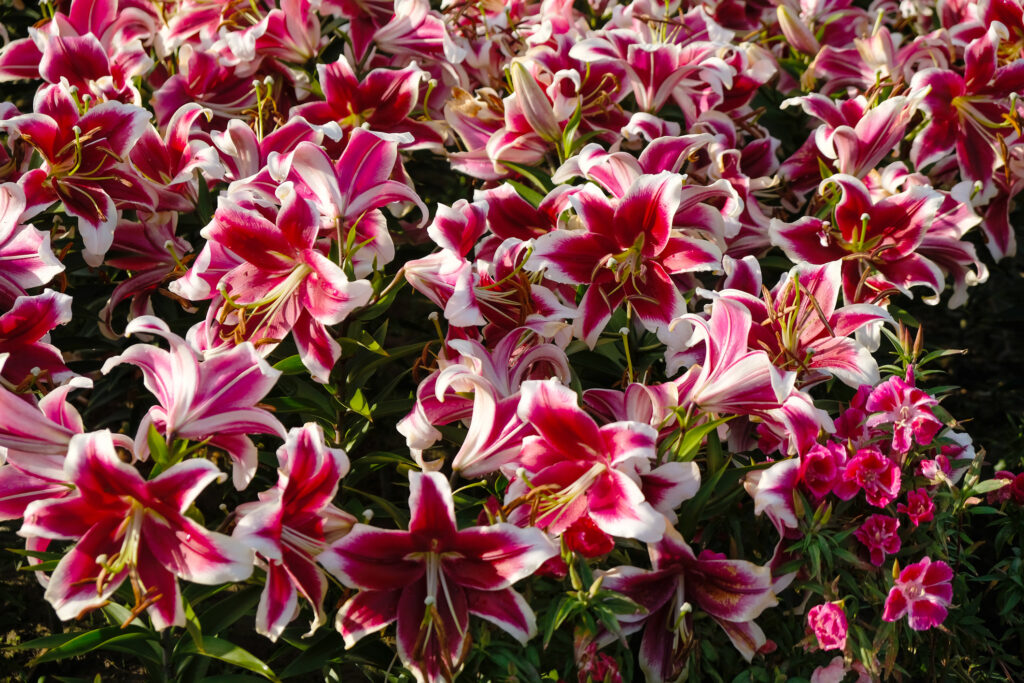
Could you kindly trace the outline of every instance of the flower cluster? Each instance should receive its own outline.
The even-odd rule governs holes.
[[[785,645],[794,617],[807,619],[802,677],[884,679],[919,631],[940,627],[967,596],[952,532],[979,510],[994,516],[1024,502],[1024,475],[1003,470],[983,482],[984,454],[926,388],[933,362],[901,307],[916,296],[956,308],[1016,246],[1010,215],[1024,184],[1024,8],[1019,0],[968,2],[731,2],[330,0],[70,0],[43,4],[32,28],[0,47],[0,81],[27,82],[35,96],[0,103],[0,518],[15,521],[60,620],[98,611],[143,635],[183,626],[191,644],[161,651],[161,661],[226,651],[219,635],[205,633],[195,605],[210,596],[181,589],[179,582],[252,587],[253,628],[276,647],[294,647],[299,612],[309,612],[308,638],[333,628],[345,643],[311,667],[366,666],[392,643],[402,665],[418,682],[451,681],[457,676],[627,680],[636,666],[650,682],[700,677],[721,650],[757,667]],[[235,650],[225,660],[274,678],[268,663]],[[827,665],[818,650],[843,654]]]

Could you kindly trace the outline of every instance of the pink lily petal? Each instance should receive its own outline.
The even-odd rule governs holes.
[[[71,85],[80,89],[88,89],[91,81],[95,81],[110,75],[110,65],[106,51],[96,36],[87,34],[82,36],[51,36],[48,40],[39,65],[39,74],[47,81],[58,84],[62,78],[66,78]]]
[[[158,599],[146,609],[155,629],[161,630],[170,626],[185,626],[185,613],[182,604],[179,586],[174,573],[161,564],[159,560],[149,552],[149,548],[140,549],[138,561],[138,579],[141,590]],[[251,567],[241,578],[232,580],[243,580],[251,571]]]
[[[206,239],[216,241],[246,261],[256,265],[263,270],[290,270],[295,262],[286,255],[293,253],[294,249],[285,236],[273,223],[254,213],[226,203],[217,209],[214,222],[204,228],[202,234]]]
[[[288,623],[292,621],[298,609],[298,594],[292,581],[287,572],[281,564],[273,562],[268,566],[266,585],[257,608],[255,619],[255,626],[257,632],[275,641],[280,637]]]
[[[169,572],[189,581],[209,585],[241,581],[247,578],[252,572],[253,559],[251,550],[238,541],[222,534],[207,531],[191,520],[183,517],[171,525],[147,515],[143,523],[143,533],[151,542],[147,544],[155,560]]]
[[[420,640],[428,593],[425,580],[421,579],[402,590],[398,606],[398,614],[407,618],[397,620],[397,649],[400,657],[412,670],[419,683],[438,682],[453,677],[442,672],[448,671],[454,674],[458,669],[463,657],[463,646],[468,635],[469,613],[465,590],[458,585],[448,586],[445,595],[434,604],[440,618],[432,620],[427,628],[430,635],[424,640]],[[443,631],[443,639],[436,634]],[[423,642],[418,649],[416,644]]]
[[[810,216],[806,216],[788,224],[773,218],[770,224],[770,236],[772,244],[781,248],[792,261],[799,263],[823,264],[840,259],[845,255],[845,251],[828,236],[828,224],[820,219]]]
[[[699,557],[696,564],[697,569],[705,580],[693,587],[692,595],[703,610],[715,617],[728,622],[749,622],[767,608],[776,605],[778,601],[772,589],[773,579],[770,567],[755,565],[747,561],[720,559],[707,559]]]
[[[298,349],[300,358],[314,380],[321,383],[328,383],[332,369],[341,355],[341,348],[337,341],[328,333],[324,325],[311,316],[303,312],[293,325],[292,335]]]
[[[46,479],[25,471],[8,462],[0,467],[0,520],[14,520],[23,517],[27,506],[34,501],[62,497],[71,493],[72,487],[62,481],[63,477],[57,480]]]
[[[366,280],[349,281],[344,272],[338,265],[319,252],[308,250],[304,255],[307,265],[313,269],[311,276],[307,278],[302,299],[311,317],[326,325],[335,325],[346,319],[356,309],[366,305],[373,295],[372,285]]]
[[[536,617],[523,597],[511,588],[500,590],[480,591],[466,587],[466,595],[470,614],[483,618],[497,626],[524,645],[532,637],[536,634]]]
[[[580,446],[598,449],[602,443],[599,429],[594,421],[579,410],[576,394],[570,389],[556,382],[526,381],[522,386],[518,414],[521,420],[534,426],[535,430],[544,436],[547,443],[559,452],[570,458],[580,458]],[[531,466],[525,459],[526,455],[524,452],[524,464],[529,470]]]
[[[674,522],[676,509],[685,501],[695,496],[700,487],[700,472],[695,462],[668,462],[647,473],[641,474],[641,485],[644,497],[656,510]]]
[[[789,459],[776,462],[766,470],[749,473],[744,482],[745,488],[755,501],[755,515],[766,513],[781,535],[784,535],[786,529],[794,529],[798,527],[794,498],[799,472],[800,459]]]
[[[451,542],[456,533],[454,506],[449,487],[443,476],[437,472],[427,472],[410,480],[409,506],[412,513],[409,524],[409,533],[414,537],[428,533],[434,538],[439,538],[446,542]]]
[[[608,534],[625,538],[635,538],[644,542],[655,542],[661,538],[665,525],[665,518],[646,501],[640,487],[628,476],[616,470],[610,470],[603,476],[598,478],[588,495],[590,516],[599,527]]]
[[[729,621],[719,618],[714,620],[722,627],[739,653],[750,663],[762,646],[767,642],[767,638],[761,628],[754,621],[742,622]]]
[[[346,584],[365,591],[388,591],[397,586],[406,586],[419,579],[425,571],[423,563],[405,558],[419,549],[412,541],[408,532],[377,529],[356,523],[341,544],[336,544],[324,551],[317,559],[324,568],[341,579]]]
[[[363,637],[381,630],[398,619],[399,603],[402,592],[400,588],[395,590],[364,590],[347,600],[338,612],[336,617],[335,626],[345,640],[346,648],[350,648]]]
[[[490,526],[470,528],[459,532],[452,547],[452,558],[442,558],[442,565],[446,575],[468,589],[481,592],[502,591],[518,581],[529,576],[554,553],[554,547],[540,530],[535,528],[521,528],[511,524],[501,523]]]
[[[203,489],[223,476],[215,465],[209,461],[198,459],[194,459],[183,462],[153,479],[148,484],[151,494],[160,500],[181,510],[187,509]]]
[[[643,253],[648,256],[660,253],[667,244],[674,217],[682,196],[682,183],[678,174],[666,171],[653,175],[643,175],[633,183],[615,211],[615,222],[627,232],[620,232],[617,237],[621,246],[629,248],[642,233],[645,237]]]
[[[59,619],[66,620],[77,618],[83,613],[100,605],[109,599],[128,575],[129,571],[127,567],[116,575],[98,591],[97,580],[101,570],[95,558],[101,555],[111,556],[118,551],[120,544],[113,541],[113,526],[117,523],[112,521],[106,526],[96,526],[80,538],[76,544],[60,561],[50,577],[44,597],[52,605]]]

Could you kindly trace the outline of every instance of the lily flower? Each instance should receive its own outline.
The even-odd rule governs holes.
[[[317,381],[326,382],[331,370],[341,353],[340,347],[327,330],[327,326],[340,323],[357,308],[367,304],[373,293],[369,282],[362,279],[350,281],[341,266],[324,253],[329,249],[325,240],[318,240],[318,218],[311,203],[299,195],[291,183],[286,182],[277,189],[284,202],[274,224],[255,211],[248,211],[226,200],[218,208],[213,222],[203,230],[203,236],[220,244],[241,259],[241,263],[226,273],[218,284],[226,301],[222,308],[222,318],[234,313],[237,317],[236,338],[250,340],[255,344],[273,347],[291,332],[303,362]]]
[[[999,47],[1009,36],[1006,26],[994,20],[985,33],[969,43],[964,52],[965,67],[962,76],[955,71],[936,67],[924,69],[915,74],[911,82],[911,91],[923,93],[922,107],[928,114],[927,124],[915,138],[910,156],[917,168],[926,167],[954,151],[963,178],[982,185],[984,196],[994,194],[994,172],[1002,159],[1007,137],[1012,139],[1014,121],[1019,120],[1020,110],[1011,93],[1019,93],[1024,87],[1024,62],[1017,60],[1004,66],[999,64]]]
[[[0,305],[8,305],[18,297],[27,294],[27,289],[46,284],[65,268],[54,254],[50,245],[50,234],[20,222],[26,215],[26,197],[23,189],[16,183],[3,183],[0,187],[0,261],[4,264],[0,276]]]
[[[519,528],[507,523],[458,530],[450,486],[439,472],[412,473],[409,504],[412,515],[408,531],[380,529],[357,523],[348,535],[333,544],[319,558],[320,564],[347,585],[360,590],[339,610],[335,624],[349,648],[363,637],[397,621],[397,653],[421,683],[454,679],[467,653],[469,614],[486,619],[524,644],[536,631],[535,616],[525,601],[510,585],[528,576],[559,551],[538,528]]]
[[[776,368],[797,371],[805,387],[826,379],[830,374],[854,389],[865,384],[876,385],[879,381],[878,366],[868,349],[848,336],[865,327],[877,327],[880,323],[892,319],[883,308],[868,304],[858,304],[842,307],[836,306],[842,282],[841,262],[834,261],[820,266],[800,265],[785,274],[771,291],[761,287],[744,291],[724,290],[714,295],[735,300],[747,307],[752,317],[749,343],[752,348],[765,348]],[[756,284],[760,285],[760,269],[755,265],[757,277]]]
[[[653,570],[645,570],[632,566],[617,567],[604,574],[603,587],[627,595],[646,609],[643,613],[619,616],[624,636],[644,628],[639,655],[640,665],[649,683],[676,680],[685,662],[692,632],[692,612],[695,607],[708,614],[723,628],[738,651],[748,662],[767,639],[753,620],[767,608],[777,604],[771,569],[741,560],[729,560],[723,555],[706,550],[697,555],[676,530],[667,524],[662,541],[649,547]]]
[[[47,377],[56,384],[62,383],[76,375],[65,364],[60,350],[50,343],[50,332],[59,325],[69,322],[72,316],[72,296],[48,289],[34,296],[18,296],[8,310],[0,315],[0,353],[11,354],[0,367],[0,381],[6,381],[16,386],[41,375]]]
[[[836,174],[821,182],[819,191],[823,193],[834,184],[842,195],[834,210],[834,224],[812,216],[806,216],[789,225],[773,218],[770,228],[772,243],[781,248],[796,263],[824,264],[842,259],[843,293],[847,304],[865,303],[893,288],[908,294],[911,287],[920,285],[929,288],[936,298],[943,291],[945,275],[936,263],[921,253],[920,247],[945,198],[931,187],[919,185],[876,201],[862,181],[850,175]]]
[[[586,230],[557,229],[537,239],[534,253],[526,265],[531,270],[545,269],[546,276],[554,282],[590,285],[580,304],[575,333],[592,348],[614,312],[625,301],[648,331],[668,326],[671,320],[685,313],[685,300],[671,276],[687,272],[717,269],[721,264],[721,251],[712,241],[683,234],[674,224],[688,219],[691,214],[704,219],[702,200],[715,193],[704,188],[684,188],[682,176],[667,171],[654,175],[642,175],[636,178],[619,200],[608,199],[595,185],[587,185],[569,199]]]
[[[0,520],[18,519],[22,517],[28,504],[35,500],[62,497],[72,492],[73,486],[65,481],[63,464],[72,436],[85,432],[80,414],[66,399],[73,389],[92,387],[92,381],[84,377],[74,377],[65,384],[51,391],[37,403],[23,395],[12,392],[0,383],[0,412],[4,417],[0,427],[0,480]],[[0,353],[0,372],[9,359],[10,353]]]
[[[277,180],[293,180],[296,193],[312,202],[319,216],[321,230],[335,238],[340,246],[344,246],[350,231],[354,233],[354,244],[359,247],[349,251],[355,276],[363,277],[394,259],[394,246],[381,207],[397,202],[411,202],[419,208],[425,222],[428,211],[414,190],[404,183],[390,178],[396,171],[400,172],[399,142],[408,138],[408,134],[391,134],[375,133],[359,128],[352,131],[342,155],[333,162],[322,148],[310,142],[301,142],[288,154],[270,160]]]
[[[241,491],[252,478],[257,464],[257,450],[248,435],[254,433],[272,434],[285,438],[285,429],[271,413],[254,405],[270,391],[281,372],[273,369],[256,352],[251,344],[245,343],[223,354],[203,360],[182,338],[170,331],[165,322],[152,316],[143,316],[132,321],[126,328],[126,335],[137,333],[154,334],[168,339],[171,349],[167,351],[148,344],[135,344],[120,355],[107,359],[101,371],[106,374],[117,364],[130,363],[142,369],[145,386],[158,398],[158,405],[151,408],[141,423],[135,439],[136,453],[143,458],[149,454],[147,439],[150,425],[154,425],[170,444],[174,439],[209,440],[209,445],[224,449],[234,460],[233,484]]]
[[[224,535],[208,531],[184,514],[204,487],[223,476],[211,462],[196,458],[173,466],[154,479],[146,482],[136,469],[118,458],[110,431],[73,435],[64,468],[66,480],[75,483],[76,493],[66,498],[35,501],[28,506],[19,536],[78,541],[53,570],[45,595],[62,620],[70,620],[106,603],[125,580],[130,579],[136,601],[133,616],[147,609],[156,630],[186,624],[177,578],[208,585],[242,581],[252,573],[252,552],[241,543]]]
[[[155,200],[133,170],[124,163],[130,150],[146,130],[149,113],[140,107],[110,101],[100,103],[83,114],[71,93],[61,85],[50,85],[39,90],[34,99],[34,113],[15,116],[2,123],[3,128],[32,145],[44,159],[45,179],[39,191],[46,196],[46,202],[61,200],[68,214],[77,218],[85,249],[84,255],[89,265],[98,266],[112,242],[119,208],[152,210]]]
[[[531,496],[535,504],[516,507],[510,515],[510,521],[521,524],[531,523],[559,535],[580,519],[588,516],[601,530],[610,535],[650,542],[658,541],[665,529],[665,517],[655,506],[670,500],[673,507],[695,494],[699,486],[699,473],[694,463],[667,463],[652,471],[651,466],[656,456],[657,431],[648,424],[632,421],[622,421],[600,426],[578,406],[576,393],[554,380],[530,380],[522,383],[518,414],[520,419],[532,426],[537,435],[525,438],[517,461],[525,473],[512,482],[506,494],[507,503]],[[647,500],[647,491],[656,492],[656,500]],[[646,479],[652,476],[659,478],[657,483]]]
[[[256,630],[275,642],[298,611],[299,594],[315,609],[309,635],[327,621],[322,605],[328,584],[315,559],[333,539],[343,536],[356,521],[352,516],[332,504],[340,479],[349,471],[349,460],[343,450],[325,447],[323,430],[316,423],[308,423],[301,428],[292,429],[285,444],[277,451],[279,479],[275,487],[259,494],[259,501],[240,505],[236,511],[240,518],[232,536],[254,548],[267,567],[266,583],[256,615]]]

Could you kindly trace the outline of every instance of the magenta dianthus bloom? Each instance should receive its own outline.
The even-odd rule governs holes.
[[[830,602],[812,607],[807,613],[807,624],[817,639],[822,650],[843,650],[846,644],[848,625],[847,619],[843,609],[836,603]]]
[[[899,503],[897,506],[897,512],[908,516],[915,527],[919,526],[920,523],[930,521],[934,519],[934,503],[926,488],[922,487],[914,491],[907,492],[907,504]]]
[[[875,514],[870,516],[854,534],[857,539],[869,549],[871,563],[876,566],[881,566],[885,554],[894,554],[901,549],[901,540],[898,535],[899,521],[895,518],[885,515]]]
[[[951,584],[953,573],[949,565],[941,561],[933,561],[928,557],[924,557],[921,561],[910,565],[903,569],[889,593],[884,606],[883,621],[894,622],[907,614],[910,627],[915,630],[927,630],[942,623],[947,615],[947,608],[950,604],[953,592]]]

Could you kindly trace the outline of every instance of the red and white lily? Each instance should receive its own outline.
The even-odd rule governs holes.
[[[0,314],[0,352],[11,355],[0,368],[0,381],[5,381],[15,386],[30,382],[42,377],[55,384],[61,384],[75,375],[65,364],[60,350],[50,343],[50,333],[56,326],[66,324],[72,317],[72,296],[47,289],[40,294],[32,296],[18,296],[6,311]]]
[[[218,322],[232,324],[235,340],[250,340],[266,354],[291,332],[303,362],[317,381],[326,382],[342,350],[326,328],[345,320],[355,309],[367,304],[373,294],[370,282],[361,279],[350,281],[339,264],[328,257],[329,241],[318,239],[319,218],[310,202],[300,196],[291,183],[284,183],[277,189],[284,202],[273,223],[258,212],[224,201],[218,208],[213,222],[203,230],[203,235],[235,255],[241,262],[222,276],[218,285],[224,298]]]
[[[50,235],[21,222],[26,213],[26,197],[23,189],[15,183],[0,184],[0,263],[4,264],[0,272],[0,305],[7,306],[19,296],[27,294],[27,289],[46,284],[64,270],[64,266],[56,257],[50,247]]]
[[[537,631],[533,611],[511,585],[533,574],[541,564],[558,553],[556,546],[537,528],[519,528],[507,523],[458,530],[450,486],[440,473],[413,473],[410,477],[410,509],[412,514],[408,531],[380,529],[356,523],[349,534],[320,554],[319,562],[345,584],[360,591],[339,610],[335,624],[348,646],[396,621],[398,654],[421,683],[453,680],[468,653],[469,615],[476,615],[497,626],[524,644]]]
[[[927,126],[916,136],[910,157],[918,168],[926,167],[954,151],[963,177],[982,186],[984,195],[992,195],[995,172],[1008,140],[1019,137],[1019,131],[1015,135],[1012,122],[1021,120],[1021,105],[1015,98],[1024,88],[1024,61],[1018,59],[1004,66],[999,65],[999,43],[1009,37],[1006,26],[996,20],[985,33],[968,44],[964,53],[965,68],[962,75],[953,70],[934,67],[917,72],[911,82],[911,89],[923,93],[922,107],[929,115]]]
[[[685,312],[685,300],[671,276],[681,273],[720,268],[721,251],[713,242],[685,235],[674,228],[677,211],[699,207],[707,188],[684,187],[684,177],[670,172],[638,176],[618,201],[610,199],[590,184],[569,198],[586,230],[555,230],[537,239],[534,253],[527,265],[531,269],[545,269],[546,276],[555,282],[590,285],[580,304],[576,333],[592,347],[615,310],[623,303],[628,303],[639,321],[649,330],[664,326]]]
[[[236,510],[238,521],[232,536],[255,550],[266,565],[266,584],[256,614],[256,631],[276,641],[297,612],[299,595],[313,606],[314,614],[309,635],[327,621],[322,603],[327,589],[326,578],[316,564],[316,557],[334,540],[344,535],[356,521],[353,517],[332,504],[341,478],[348,472],[349,462],[344,450],[326,447],[322,429],[314,423],[308,423],[301,428],[291,429],[285,444],[278,450],[279,478],[276,487],[259,494],[259,501],[241,505]]]
[[[658,541],[664,532],[665,516],[654,506],[668,500],[670,509],[694,494],[699,486],[699,473],[694,463],[667,463],[651,471],[656,455],[657,431],[648,424],[632,421],[622,421],[600,426],[578,406],[576,393],[554,380],[531,380],[523,383],[518,411],[519,418],[532,426],[537,435],[525,438],[517,463],[522,469],[506,491],[506,502],[526,500],[511,512],[509,520],[521,524],[533,524],[559,535],[580,518],[589,517],[601,530],[610,535],[650,542]],[[655,493],[654,501],[646,499],[645,488]],[[657,481],[644,482],[646,477],[654,477]]]
[[[847,303],[865,303],[893,288],[906,293],[914,286],[928,287],[936,297],[943,291],[945,276],[938,264],[917,252],[944,199],[942,195],[927,186],[913,186],[903,192],[875,199],[861,180],[849,175],[836,174],[821,183],[821,192],[835,184],[843,193],[835,207],[834,224],[809,215],[789,225],[773,219],[771,227],[772,242],[784,250],[793,261],[821,264],[842,259],[843,293]]]
[[[841,288],[841,262],[836,261],[822,266],[805,265],[796,267],[782,277],[777,285],[770,291],[760,285],[760,272],[755,261],[756,281],[747,284],[756,286],[745,290],[725,289],[714,296],[728,298],[743,304],[752,313],[749,346],[766,350],[775,366],[781,369],[797,371],[804,383],[813,383],[834,376],[853,388],[866,384],[875,385],[880,381],[877,364],[867,348],[849,336],[866,326],[876,326],[891,318],[881,307],[868,304],[858,304],[842,307],[836,306]]]
[[[23,516],[27,506],[35,500],[64,497],[72,492],[74,486],[65,480],[64,461],[72,436],[85,432],[80,414],[66,399],[73,389],[93,387],[90,379],[77,376],[62,386],[52,390],[37,402],[25,395],[12,392],[0,383],[0,413],[5,417],[0,424],[0,478],[0,520],[17,519]],[[9,359],[9,353],[0,353],[0,371]]]
[[[156,629],[186,624],[177,579],[211,585],[244,580],[252,573],[252,551],[236,540],[203,528],[185,514],[199,493],[215,480],[223,477],[214,464],[199,458],[180,463],[147,482],[137,470],[119,459],[109,430],[72,436],[64,467],[66,480],[74,483],[77,491],[68,498],[35,501],[28,506],[19,535],[26,537],[77,541],[52,573],[45,596],[62,620],[73,619],[106,603],[126,579],[130,579],[135,597],[134,616],[146,608]]]
[[[253,477],[257,463],[256,448],[248,434],[259,433],[285,436],[284,427],[269,411],[255,406],[271,389],[281,373],[269,366],[250,344],[244,343],[223,354],[204,359],[182,338],[170,331],[166,323],[152,316],[143,316],[132,321],[126,328],[126,334],[154,334],[168,340],[171,349],[167,351],[150,344],[135,344],[122,354],[108,359],[101,370],[106,373],[120,363],[131,363],[142,370],[145,385],[157,398],[158,404],[150,409],[140,425],[135,438],[136,455],[147,457],[149,449],[147,440],[151,424],[156,427],[170,445],[176,439],[207,440],[210,446],[224,449],[234,461],[233,483],[241,491]]]
[[[103,102],[83,113],[72,94],[63,85],[51,85],[38,90],[34,100],[34,113],[16,116],[0,123],[0,127],[25,140],[37,150],[46,164],[33,177],[34,197],[30,204],[35,205],[60,200],[68,214],[77,217],[85,248],[85,258],[90,265],[98,265],[112,242],[119,208],[153,209],[154,197],[125,162],[129,151],[145,130],[150,114],[142,108],[117,102]]]
[[[649,546],[653,570],[645,570],[632,566],[619,566],[604,574],[603,586],[631,598],[646,609],[642,614],[619,616],[623,633],[628,635],[644,628],[639,654],[640,665],[650,683],[676,680],[685,664],[687,654],[692,646],[692,610],[696,608],[711,616],[724,630],[741,655],[749,661],[767,639],[753,620],[766,609],[777,604],[771,568],[740,560],[729,560],[723,555],[706,550],[697,555],[676,530],[668,525],[661,541]]]

